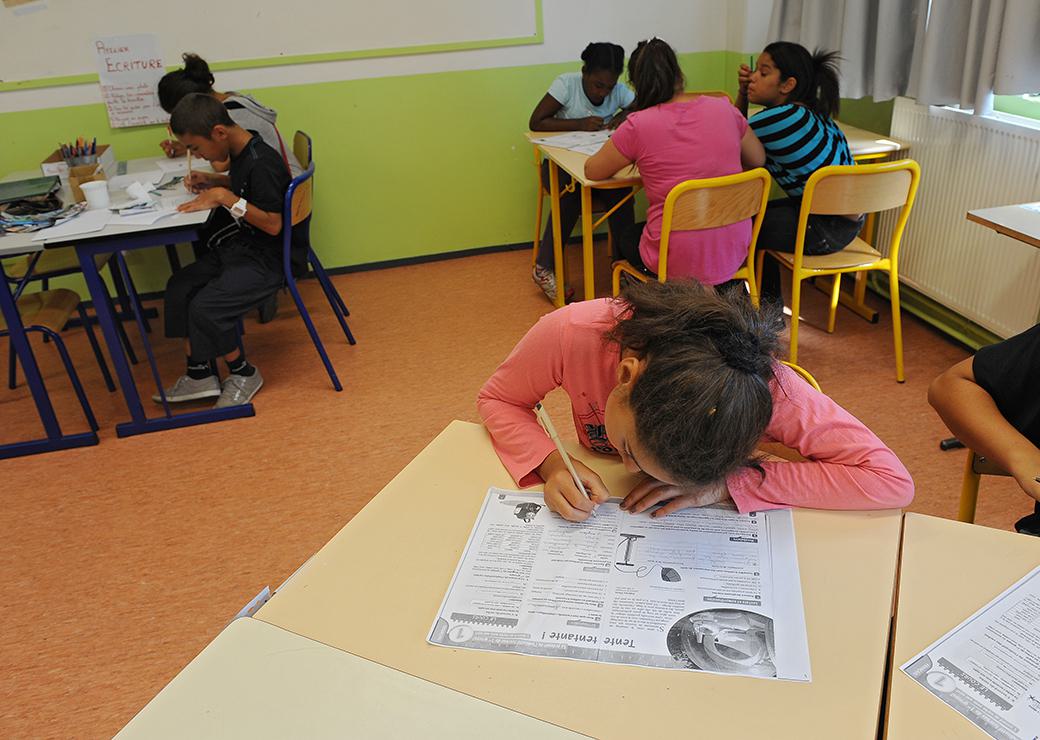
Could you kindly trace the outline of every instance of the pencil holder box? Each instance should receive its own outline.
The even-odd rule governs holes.
[[[99,164],[95,163],[71,167],[68,171],[68,183],[73,197],[76,202],[84,202],[85,196],[80,187],[83,183],[107,179],[106,174]]]
[[[58,175],[63,184],[68,184],[69,166],[62,156],[61,151],[56,148],[41,164],[42,175]],[[96,159],[97,162],[105,172],[114,174],[117,163],[113,148],[108,145],[98,144],[97,149]]]

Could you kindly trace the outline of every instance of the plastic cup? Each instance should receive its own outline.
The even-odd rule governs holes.
[[[110,204],[110,199],[107,180],[86,182],[79,186],[85,197],[89,209],[94,210],[99,209],[108,208]]]

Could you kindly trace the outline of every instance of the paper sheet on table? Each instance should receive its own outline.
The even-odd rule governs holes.
[[[181,157],[181,158],[162,160],[157,160],[156,165],[165,173],[174,173],[179,174],[187,172],[187,157]]]
[[[157,197],[153,196],[155,205],[153,209],[117,214],[111,220],[111,224],[134,225],[150,225],[164,218],[175,214],[179,205],[193,198],[192,194],[184,193],[179,193]]]
[[[902,666],[901,670],[939,699],[964,716],[991,737],[1003,740],[1031,740],[1040,735],[1040,567],[1037,567],[965,621]]]
[[[76,216],[50,228],[39,231],[34,234],[31,241],[39,241],[52,240],[64,237],[96,232],[104,229],[111,219],[112,215],[108,209],[86,210]]]
[[[123,190],[133,183],[137,182],[143,185],[154,186],[162,181],[166,174],[161,170],[157,169],[149,171],[118,175],[109,179],[109,189],[113,191]]]
[[[596,517],[578,524],[565,521],[545,506],[541,493],[490,488],[427,640],[435,645],[654,667],[806,681],[811,677],[792,514],[787,510],[745,514],[723,506],[684,510],[659,519],[622,512],[617,498],[599,506]]]
[[[532,139],[533,143],[587,153],[595,153],[610,136],[612,132],[607,130],[589,132],[579,131]]]

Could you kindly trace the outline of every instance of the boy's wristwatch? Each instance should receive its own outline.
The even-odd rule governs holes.
[[[247,202],[245,198],[240,197],[232,206],[228,207],[229,212],[236,218],[242,218],[246,215],[247,209]]]

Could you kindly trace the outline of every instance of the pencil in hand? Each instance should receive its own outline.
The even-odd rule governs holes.
[[[591,502],[591,499],[574,466],[572,461],[563,444],[550,418],[540,402],[536,404],[534,409],[536,416],[541,423],[546,432],[555,445],[566,467],[579,491]],[[596,505],[594,505],[591,516],[595,516]]]

